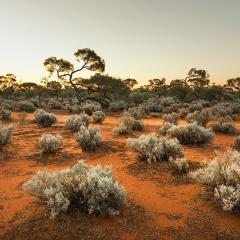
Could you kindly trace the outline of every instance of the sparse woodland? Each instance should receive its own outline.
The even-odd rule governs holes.
[[[216,85],[210,81],[210,76],[206,70],[191,68],[183,79],[169,80],[163,78],[150,80],[147,84],[140,86],[135,79],[120,79],[104,74],[105,62],[94,50],[86,48],[75,51],[76,64],[61,58],[53,57],[46,58],[42,66],[46,69],[47,75],[40,83],[20,82],[14,74],[8,74],[0,77],[0,179],[7,185],[5,178],[18,174],[20,180],[16,186],[10,182],[11,190],[0,189],[0,209],[6,214],[8,204],[6,199],[10,197],[9,209],[16,214],[29,204],[30,213],[39,212],[39,205],[43,206],[42,213],[53,219],[57,224],[62,221],[72,221],[75,225],[77,217],[88,226],[88,221],[97,225],[102,223],[92,217],[109,218],[116,225],[120,225],[118,232],[119,236],[128,229],[124,222],[143,234],[147,234],[149,230],[144,230],[143,223],[148,225],[147,217],[151,216],[151,211],[155,213],[153,217],[162,229],[155,230],[160,238],[166,234],[173,238],[178,235],[183,224],[182,239],[187,239],[189,229],[194,227],[193,221],[198,225],[199,236],[203,236],[204,229],[223,239],[234,239],[240,237],[240,231],[234,228],[240,221],[240,140],[239,136],[240,102],[240,78],[228,79],[224,85]],[[229,232],[221,231],[215,224],[211,229],[206,221],[210,220],[228,224]],[[142,222],[137,218],[134,221],[132,214],[137,205],[144,210],[141,214]],[[88,79],[81,77],[81,71],[89,71],[94,74]],[[15,208],[14,197],[18,197],[24,207]],[[162,215],[174,223],[164,227]],[[169,227],[175,228],[173,232],[166,232]],[[16,232],[23,234],[20,227]],[[197,213],[192,210],[202,208]],[[114,227],[109,223],[111,227],[113,235]],[[31,229],[30,225],[26,224],[26,228]],[[10,216],[6,222],[14,217]]]

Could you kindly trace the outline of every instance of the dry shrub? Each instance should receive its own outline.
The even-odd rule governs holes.
[[[92,114],[92,119],[93,123],[102,123],[104,121],[105,117],[105,113],[101,111],[97,111]]]
[[[167,122],[177,125],[178,122],[180,118],[180,115],[178,113],[172,112],[173,113],[165,114],[164,113],[163,118],[165,122]]]
[[[49,127],[53,125],[55,122],[56,124],[57,119],[55,115],[56,114],[45,112],[44,110],[40,109],[39,109],[34,112],[35,120],[40,126],[45,127]]]
[[[194,121],[194,123],[178,126],[174,126],[170,128],[167,132],[167,135],[172,137],[176,137],[182,144],[201,144],[209,142],[213,139],[214,135],[210,128],[208,129],[198,125]]]
[[[214,130],[212,131],[217,132],[229,134],[234,134],[238,131],[237,130],[233,121],[230,117],[222,117],[224,118],[219,118],[216,122],[210,125],[210,127]]]
[[[0,121],[0,147],[2,147],[10,143],[11,143],[12,135],[14,129],[13,125],[5,126],[2,125]]]
[[[63,138],[59,135],[44,134],[44,136],[43,134],[39,140],[39,145],[40,153],[43,154],[56,153],[61,149],[63,144],[62,139]]]
[[[80,127],[83,126],[87,127],[89,125],[90,119],[89,115],[85,114],[81,114],[83,115],[75,115],[71,116],[66,120],[65,124],[65,128],[71,130],[72,132],[76,132],[79,131]]]
[[[189,173],[189,178],[194,180],[200,183],[211,186],[213,190],[215,198],[219,201],[224,211],[230,211],[240,209],[240,154],[237,150],[228,149],[223,155],[222,153],[218,155],[212,160],[206,164],[206,166],[195,171]]]
[[[79,145],[82,149],[83,151],[90,152],[94,152],[99,147],[102,142],[101,133],[99,128],[88,128],[84,126],[81,126],[80,129],[76,135],[76,139]]]
[[[178,157],[182,157],[184,156],[182,147],[181,146],[177,139],[157,138],[156,135],[152,134],[150,135],[146,135],[148,136],[143,135],[138,138],[129,138],[128,141],[128,146],[129,148],[137,153],[140,160],[144,160],[148,162],[148,163],[155,162],[164,161],[168,161],[171,157],[174,159]]]
[[[116,135],[123,135],[132,133],[132,131],[142,131],[144,130],[144,126],[143,122],[132,117],[128,114],[124,114],[120,119],[120,121],[117,127],[113,130],[113,134]]]
[[[44,171],[40,171],[23,185],[23,189],[30,194],[41,199],[51,210],[51,217],[53,218],[63,211],[67,211],[69,207],[78,208],[91,214],[94,213],[102,215],[117,215],[120,209],[124,204],[126,200],[126,192],[122,186],[118,184],[112,172],[111,167],[107,166],[103,167],[98,166],[92,167],[87,165],[82,161],[80,161],[72,167],[58,171],[52,172]]]

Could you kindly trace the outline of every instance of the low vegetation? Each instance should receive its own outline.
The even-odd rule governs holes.
[[[51,210],[51,217],[54,218],[61,212],[66,211],[71,207],[78,208],[81,210],[86,211],[90,214],[110,215],[112,216],[117,215],[119,211],[126,201],[127,194],[122,185],[119,185],[112,173],[111,167],[107,166],[103,167],[98,166],[92,167],[87,165],[82,161],[80,161],[71,168],[53,172],[44,171],[40,171],[23,185],[23,189],[30,194],[41,199]]]
[[[83,126],[87,127],[89,125],[90,119],[89,115],[85,114],[81,114],[83,115],[75,115],[71,116],[66,120],[65,124],[65,128],[71,130],[72,132],[76,132],[79,131],[80,127]]]
[[[173,126],[168,130],[167,131],[167,135],[178,139],[180,143],[185,144],[202,144],[210,142],[213,139],[214,135],[210,128],[208,129],[198,125],[196,122],[188,124],[179,126]]]
[[[83,151],[89,152],[93,152],[101,145],[102,141],[100,129],[95,127],[93,128],[88,128],[84,126],[81,126],[79,130],[76,134],[76,140]]]
[[[12,134],[14,129],[13,125],[3,126],[1,122],[0,123],[0,148],[10,143],[11,143],[12,138]]]
[[[41,126],[44,127],[49,127],[53,125],[55,122],[56,124],[57,119],[55,115],[56,114],[46,112],[44,111],[45,110],[39,109],[34,112],[35,121]]]
[[[43,155],[45,154],[56,153],[61,149],[63,144],[62,137],[60,135],[44,134],[44,136],[43,134],[39,140],[39,149],[41,154]]]
[[[143,135],[138,138],[129,138],[128,141],[128,147],[135,152],[136,152],[139,160],[143,160],[148,162],[149,163],[154,162],[167,161],[171,158],[175,159],[176,158],[183,157],[184,155],[183,150],[180,144],[177,139],[158,138],[156,135],[152,134],[150,135]]]
[[[137,120],[129,115],[130,114],[124,114],[120,119],[118,126],[113,130],[113,134],[116,135],[126,135],[132,133],[132,131],[143,131],[144,129],[144,125],[142,121],[141,120]]]
[[[220,154],[208,163],[204,167],[197,170],[189,173],[189,177],[194,180],[200,183],[207,185],[211,187],[214,193],[214,197],[218,200],[222,207],[226,211],[232,211],[240,209],[240,154],[238,151],[229,149],[224,154]]]

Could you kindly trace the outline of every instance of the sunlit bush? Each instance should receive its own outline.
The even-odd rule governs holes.
[[[181,146],[177,139],[158,138],[153,134],[149,135],[146,135],[148,136],[143,135],[138,138],[129,138],[128,141],[128,146],[129,148],[137,153],[140,160],[144,160],[148,162],[148,163],[155,162],[164,161],[168,161],[171,157],[174,159],[178,157],[182,157],[184,156],[182,147]]]
[[[197,123],[192,123],[190,124],[182,125],[178,126],[174,126],[170,128],[167,132],[167,135],[172,137],[176,137],[182,144],[200,144],[209,142],[213,139],[214,135],[210,128],[208,129],[201,126],[197,125]]]
[[[132,133],[132,131],[142,131],[144,130],[144,126],[143,122],[132,117],[128,114],[124,114],[120,119],[120,121],[117,127],[113,130],[113,134],[116,135],[123,135]]]
[[[195,111],[191,113],[190,113],[186,116],[186,120],[190,123],[197,122],[197,124],[205,127],[207,124],[210,119],[211,121],[212,116],[211,115],[211,111],[208,109],[204,109],[200,111]]]
[[[178,122],[180,118],[179,114],[174,112],[173,113],[165,114],[163,116],[164,121],[167,122],[171,123],[176,125]]]
[[[142,108],[138,107],[132,107],[134,108],[129,108],[128,110],[128,114],[134,118],[139,120],[140,119],[144,117],[145,115],[144,110]]]
[[[30,194],[41,199],[51,210],[51,217],[53,218],[63,211],[67,211],[69,207],[79,208],[84,211],[88,211],[89,214],[112,215],[117,215],[120,209],[125,203],[127,194],[123,187],[119,185],[112,173],[111,167],[107,166],[103,167],[98,166],[92,167],[87,166],[83,161],[80,161],[72,167],[58,171],[52,172],[44,171],[40,171],[23,185],[23,189]]]
[[[169,122],[164,122],[163,124],[159,129],[160,134],[165,135],[166,135],[169,129],[175,125]]]
[[[175,158],[177,159],[170,158],[170,160],[169,160],[173,168],[176,172],[182,173],[184,174],[188,172],[189,166],[188,160],[185,158]]]
[[[101,111],[97,111],[92,114],[92,119],[93,123],[102,123],[104,121],[105,117],[105,113]]]
[[[9,143],[11,143],[12,135],[14,129],[13,125],[5,126],[4,127],[0,121],[0,147],[2,147]]]
[[[88,128],[82,125],[76,135],[76,139],[79,145],[82,149],[84,151],[89,152],[93,152],[99,147],[102,142],[101,133],[99,128]]]
[[[61,148],[63,143],[62,141],[62,137],[59,135],[44,134],[44,136],[43,134],[39,140],[39,145],[40,153],[42,154],[57,153]]]
[[[230,117],[223,117],[225,118],[220,118],[214,123],[210,125],[214,132],[219,132],[229,134],[234,134],[238,131],[237,130],[234,123]]]
[[[240,152],[234,150],[228,149],[223,155],[222,153],[218,155],[212,160],[203,167],[195,171],[189,173],[189,178],[194,180],[200,183],[211,186],[214,192],[215,197],[221,204],[223,210],[230,211],[240,207]]]
[[[187,108],[181,108],[177,110],[179,111],[178,112],[179,116],[183,118],[187,116],[189,112],[189,109]]]
[[[76,132],[79,131],[79,130],[81,126],[85,126],[87,127],[89,125],[90,119],[89,115],[85,114],[81,114],[83,115],[75,115],[71,116],[66,120],[65,124],[65,128],[71,130],[72,132]]]
[[[101,105],[96,103],[87,103],[83,105],[83,110],[86,114],[91,115],[92,115],[93,112],[100,111],[102,110]]]
[[[34,112],[35,120],[40,126],[45,127],[49,127],[53,125],[55,122],[56,124],[57,119],[55,115],[56,114],[45,112],[44,110],[40,109],[39,109]]]

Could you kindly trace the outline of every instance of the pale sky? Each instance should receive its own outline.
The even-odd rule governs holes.
[[[80,48],[91,48],[105,60],[107,74],[117,77],[126,78],[135,78],[142,85],[150,79],[164,77],[168,80],[185,77],[187,71],[193,67],[209,70],[212,82],[222,83],[227,79],[240,76],[240,0],[93,0],[89,1],[75,0],[0,0],[0,76],[10,72],[16,74],[18,79],[24,81],[38,81],[47,74],[43,66],[44,59],[51,56],[62,57],[75,63],[73,53]]]

